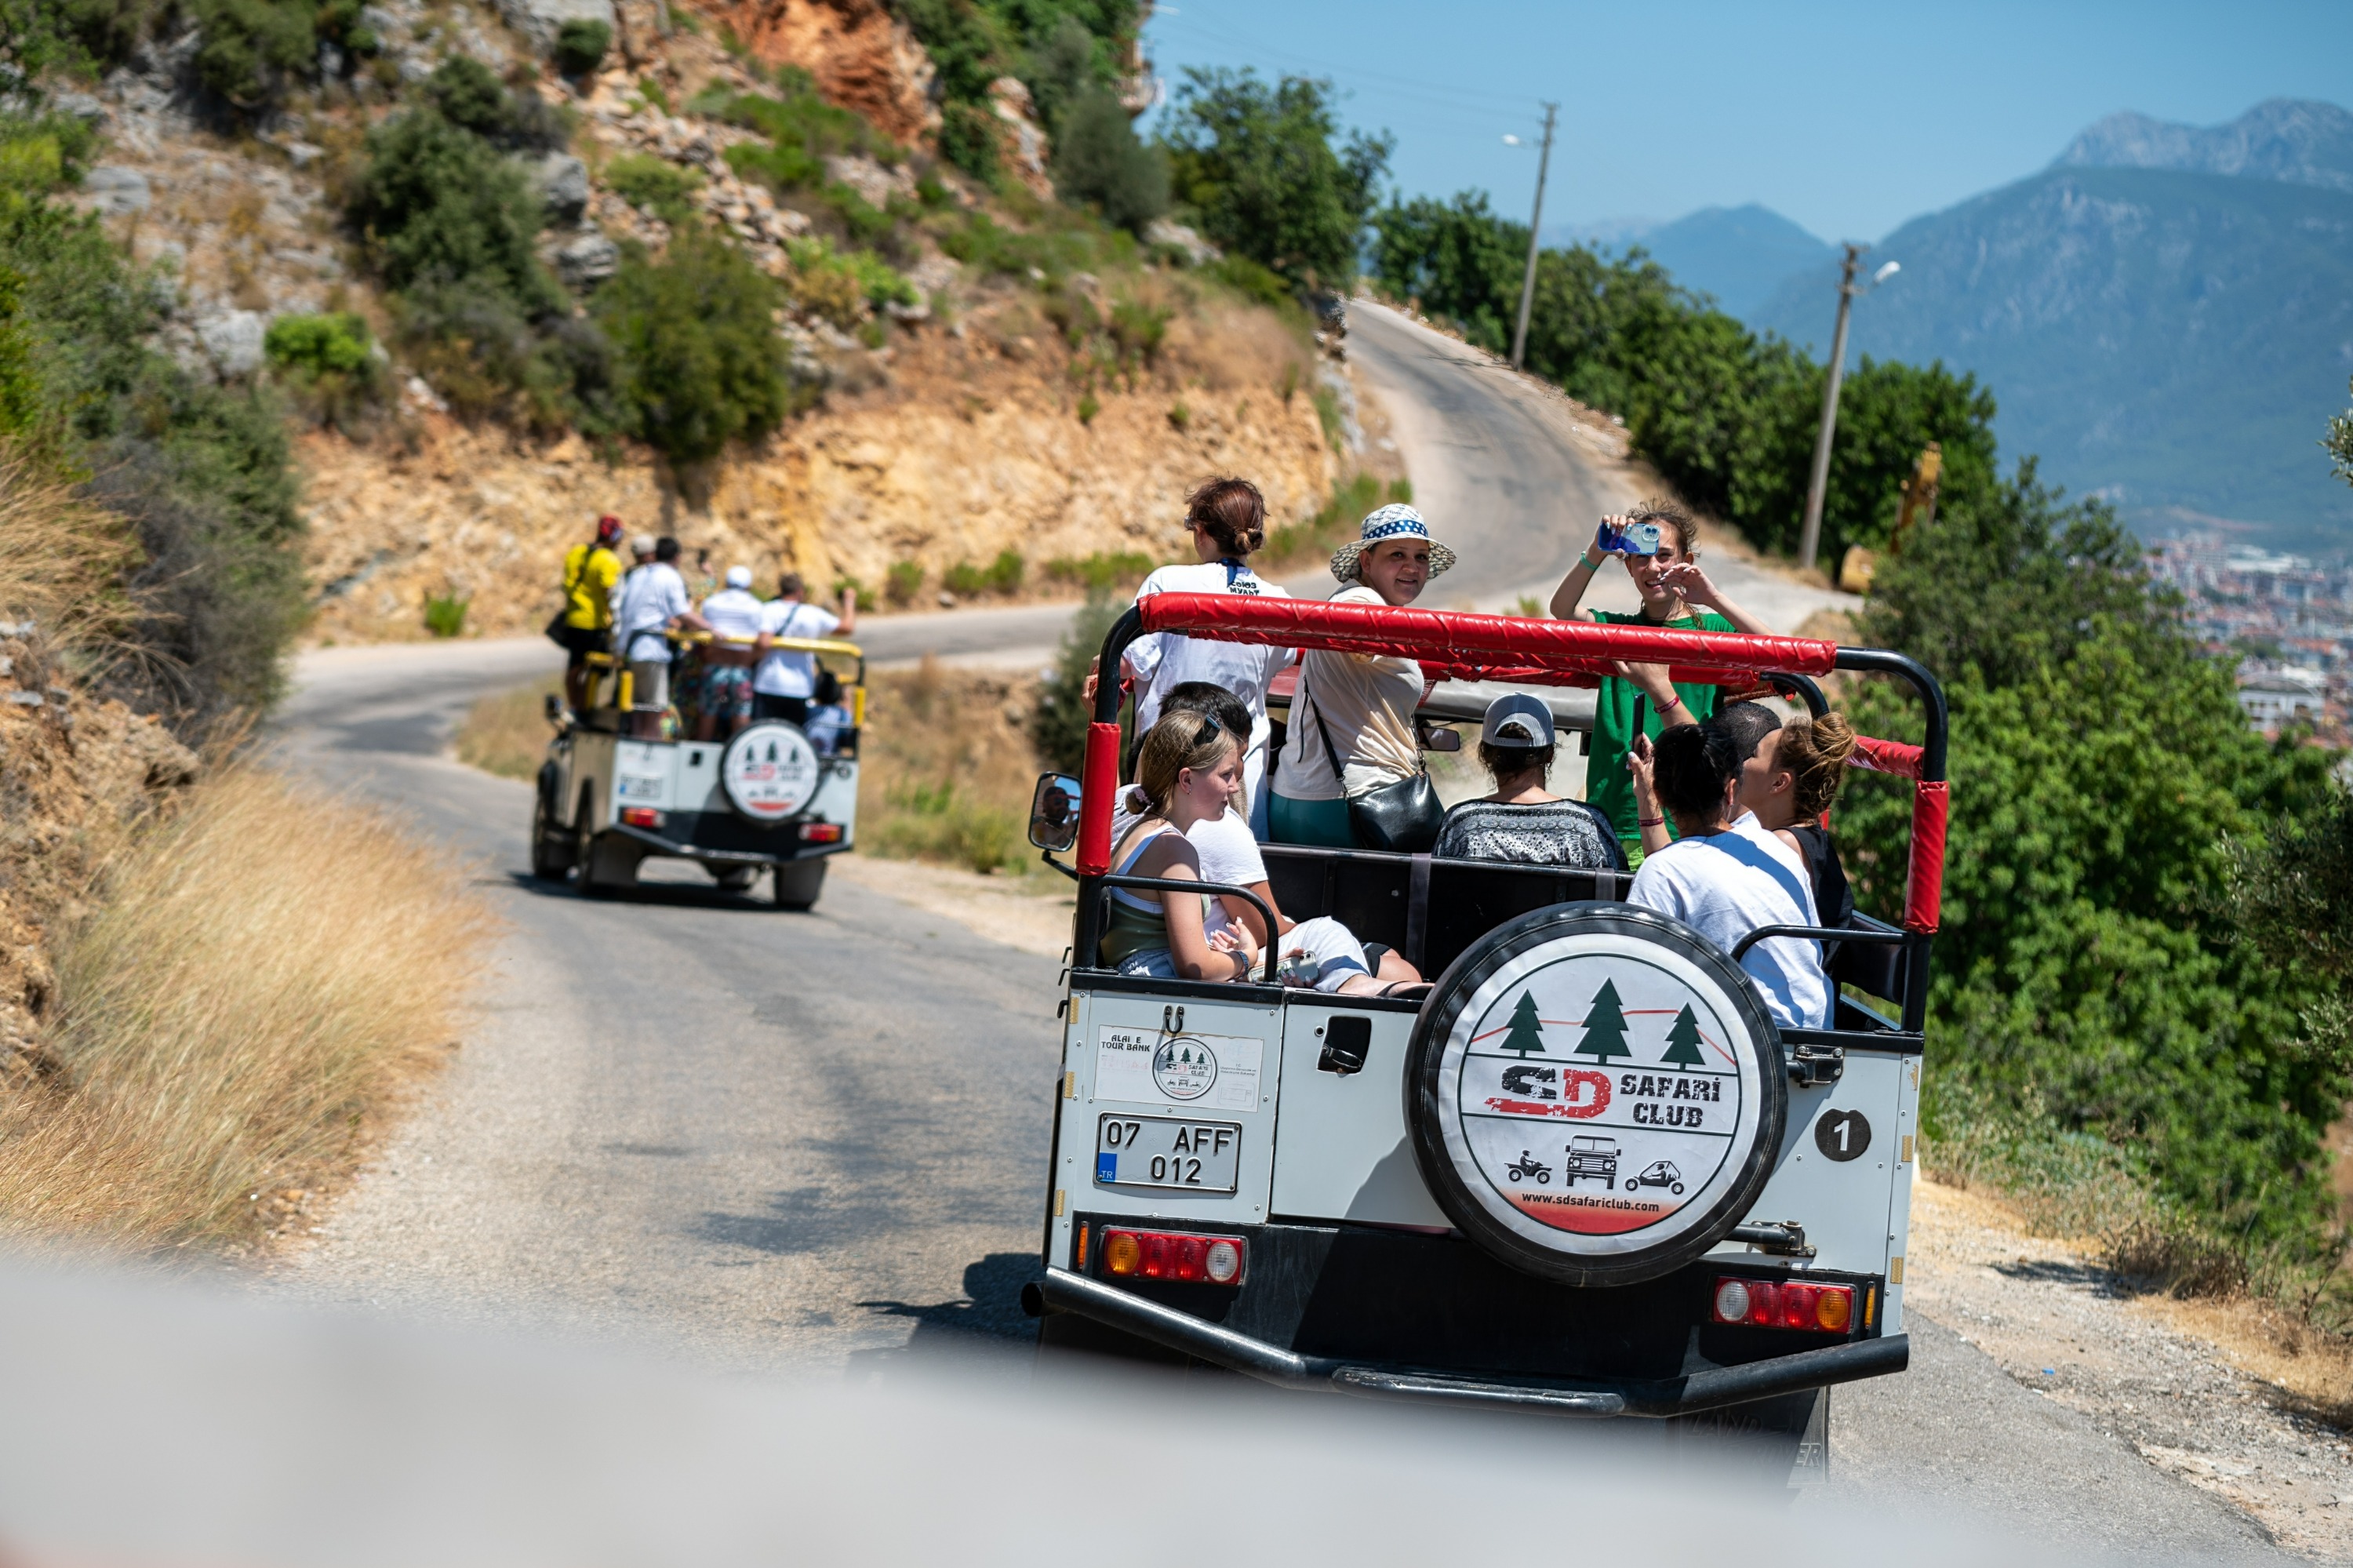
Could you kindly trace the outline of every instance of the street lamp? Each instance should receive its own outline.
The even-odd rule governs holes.
[[[1857,296],[1875,289],[1901,270],[1899,262],[1891,260],[1877,269],[1867,284],[1858,286],[1854,281],[1860,257],[1870,247],[1848,241],[1844,246],[1836,322],[1824,402],[1813,459],[1799,544],[1799,568],[1810,570],[1816,563],[1828,469],[1835,426],[1852,301]]]

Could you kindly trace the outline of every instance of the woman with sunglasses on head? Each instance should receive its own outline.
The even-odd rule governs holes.
[[[1426,688],[1419,664],[1409,658],[1315,650],[1305,652],[1271,791],[1271,834],[1276,842],[1419,853],[1430,849],[1445,814],[1424,772],[1415,716]],[[1415,601],[1430,578],[1454,565],[1454,553],[1431,539],[1422,516],[1411,506],[1391,503],[1365,517],[1358,538],[1334,554],[1330,570],[1345,586],[1330,602],[1403,607]],[[1366,827],[1377,822],[1386,842],[1372,842]]]
[[[1116,840],[1112,861],[1114,874],[1187,882],[1203,881],[1199,850],[1186,835],[1197,825],[1222,815],[1236,802],[1241,789],[1240,749],[1236,738],[1215,716],[1172,710],[1145,735],[1137,757],[1138,784],[1145,810]],[[1232,916],[1223,898],[1176,893],[1148,894],[1115,886],[1109,894],[1109,917],[1099,947],[1099,961],[1131,976],[1201,980],[1240,980],[1257,978],[1261,952],[1249,926]],[[1352,993],[1384,993],[1387,988],[1371,975],[1362,946],[1336,921],[1321,917],[1298,923],[1279,938],[1283,983]]]

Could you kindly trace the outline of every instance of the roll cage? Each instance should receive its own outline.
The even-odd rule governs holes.
[[[1795,1072],[1811,1046],[1836,1046],[1853,1032],[1917,1051],[1926,1019],[1930,951],[1938,927],[1949,793],[1946,773],[1949,718],[1940,684],[1922,664],[1901,653],[1813,640],[1283,599],[1171,593],[1147,597],[1123,613],[1104,636],[1099,668],[1113,673],[1129,643],[1147,633],[1170,632],[1220,641],[1411,658],[1434,680],[1593,687],[1620,662],[1665,664],[1677,683],[1714,684],[1729,696],[1780,689],[1820,715],[1828,707],[1815,677],[1837,671],[1893,675],[1908,683],[1922,701],[1926,730],[1919,745],[1859,736],[1856,765],[1912,780],[1913,796],[1906,890],[1900,927],[1859,915],[1848,928],[1767,927],[1750,934],[1732,957],[1768,936],[1811,936],[1839,942],[1852,980],[1900,1006],[1892,1019],[1841,996],[1832,1030],[1783,1030]],[[1074,958],[1079,969],[1092,969],[1109,889],[1203,891],[1202,885],[1113,875],[1111,830],[1120,763],[1120,683],[1105,678],[1098,685],[1084,755],[1074,871],[1081,884]],[[1351,862],[1413,894],[1408,929],[1429,924],[1431,857],[1323,850],[1318,859]],[[1556,869],[1438,863],[1471,874],[1529,881],[1538,895],[1546,876],[1568,883]],[[1288,878],[1271,856],[1279,895]],[[1324,866],[1324,886],[1335,883],[1335,866]]]

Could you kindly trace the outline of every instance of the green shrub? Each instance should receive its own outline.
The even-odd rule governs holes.
[[[288,77],[303,78],[314,69],[319,36],[315,26],[319,10],[312,0],[201,0],[193,12],[202,35],[194,63],[199,81],[242,111],[259,111],[283,93]]]
[[[824,164],[798,145],[740,142],[726,148],[723,157],[739,177],[761,182],[779,195],[821,186],[825,178]]]
[[[925,572],[920,563],[911,560],[902,560],[892,565],[887,571],[884,588],[885,599],[893,606],[902,608],[912,603],[922,588]]]
[[[973,800],[951,779],[931,784],[909,779],[887,798],[891,811],[882,814],[871,838],[876,852],[887,857],[932,859],[960,864],[985,875],[1020,862],[1026,851],[1026,823],[1018,812]]]
[[[1008,548],[999,552],[989,566],[987,575],[987,587],[994,592],[1009,595],[1018,591],[1025,577],[1026,564],[1019,552]]]
[[[1084,588],[1092,593],[1105,593],[1134,587],[1158,565],[1150,556],[1139,552],[1096,553],[1084,557],[1057,557],[1044,564],[1042,574],[1048,580]]]
[[[953,102],[943,106],[943,122],[937,136],[941,155],[987,186],[996,185],[1003,173],[998,137],[1002,124],[990,110],[967,102]]]
[[[322,424],[346,428],[364,407],[373,401],[385,378],[365,321],[355,313],[281,316],[271,323],[265,338],[265,355]]]
[[[280,316],[271,322],[265,337],[265,355],[274,366],[312,376],[332,373],[350,376],[364,371],[372,362],[372,335],[364,318],[351,312],[324,314]]]
[[[640,97],[648,103],[659,110],[667,115],[674,112],[665,91],[657,79],[649,75],[640,78],[638,85]]]
[[[301,516],[282,408],[269,388],[226,389],[202,385],[148,345],[159,325],[157,291],[132,269],[100,224],[58,199],[93,143],[90,128],[67,117],[0,112],[0,432],[42,479],[88,476],[83,493],[121,518],[133,560],[113,587],[128,600],[129,619],[100,655],[79,673],[103,692],[165,719],[190,740],[206,741],[238,711],[265,709],[282,687],[281,654],[303,614]],[[59,9],[47,19],[69,31],[88,23],[103,45],[93,13]]]
[[[672,224],[682,222],[693,212],[692,196],[704,184],[701,172],[682,167],[650,154],[626,154],[610,161],[602,171],[603,181],[614,193],[648,214]]]
[[[441,639],[455,638],[462,634],[470,600],[452,592],[427,598],[424,609],[424,625],[430,635]]]
[[[1082,609],[1074,615],[1060,645],[1051,672],[1041,683],[1027,727],[1040,756],[1053,769],[1076,774],[1082,767],[1091,713],[1082,698],[1083,686],[1111,625],[1128,606],[1107,592],[1091,591]],[[1125,732],[1132,729],[1132,706],[1122,709],[1124,751]]]
[[[1077,401],[1075,410],[1077,417],[1082,425],[1091,425],[1093,418],[1100,414],[1102,407],[1100,400],[1091,389],[1082,392]]]
[[[736,440],[756,440],[773,430],[796,408],[786,345],[775,329],[773,313],[782,302],[777,287],[740,251],[699,225],[681,227],[660,264],[632,256],[596,294],[593,313],[617,354],[616,401],[627,428],[678,464],[708,460]]]
[[[1009,548],[1001,551],[987,567],[961,562],[952,567],[944,574],[943,586],[950,592],[963,599],[986,594],[1010,595],[1018,592],[1026,574],[1026,563],[1019,552]]]
[[[1192,415],[1188,406],[1180,399],[1172,405],[1167,413],[1166,417],[1171,427],[1181,433],[1189,429]]]
[[[1292,284],[1281,275],[1243,255],[1229,254],[1209,264],[1206,271],[1211,277],[1254,302],[1275,307],[1296,306],[1298,297]]]
[[[595,72],[603,62],[611,42],[611,27],[604,21],[586,18],[572,18],[564,22],[559,28],[554,45],[554,58],[559,69],[567,76],[581,77]]]
[[[1137,234],[1167,211],[1170,204],[1169,169],[1166,153],[1137,139],[1128,111],[1110,91],[1096,90],[1077,100],[1060,123],[1055,141],[1055,172],[1058,189],[1065,201],[1095,206],[1108,223]]]
[[[453,284],[427,284],[398,296],[393,302],[405,356],[463,415],[504,418],[547,433],[569,426],[595,435],[617,428],[611,384],[615,372],[611,348],[595,323],[565,316],[528,320],[511,295],[478,278]]]
[[[353,186],[348,211],[380,276],[393,289],[467,283],[501,291],[528,318],[566,309],[559,285],[538,261],[533,243],[542,223],[543,207],[521,169],[481,137],[431,111],[411,111],[388,120],[369,135],[369,163]]]
[[[847,331],[860,323],[871,309],[895,302],[913,306],[921,297],[911,282],[870,251],[839,251],[820,238],[786,242],[786,251],[793,270],[788,287],[796,301]]]
[[[1117,346],[1123,366],[1155,363],[1174,312],[1168,308],[1132,300],[1116,302],[1108,315],[1107,329]]]
[[[534,93],[510,93],[488,68],[468,56],[452,56],[435,69],[426,82],[427,101],[452,124],[498,144],[544,152],[559,147],[569,138],[558,116]]]
[[[845,575],[835,577],[830,591],[831,599],[838,601],[845,591],[850,592],[855,609],[861,613],[877,609],[877,602],[871,591],[854,577]]]

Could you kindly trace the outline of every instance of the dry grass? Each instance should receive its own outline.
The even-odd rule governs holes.
[[[69,486],[46,476],[48,471],[15,451],[0,447],[0,618],[35,620],[48,649],[101,662],[123,652],[121,637],[133,610],[119,581],[134,551],[123,520],[78,499]]]
[[[988,672],[946,668],[928,657],[917,670],[878,673],[871,678],[867,727],[862,736],[859,839],[862,851],[885,857],[932,861],[985,873],[1026,874],[1030,863],[1026,836],[1028,806],[1037,776],[1043,769],[1022,722],[1035,700],[1035,682]]]
[[[459,761],[499,776],[527,780],[534,779],[546,751],[551,731],[543,712],[545,694],[562,691],[562,677],[552,674],[538,682],[485,696],[471,706],[454,737]]]
[[[63,1234],[133,1248],[256,1244],[287,1209],[352,1167],[404,1090],[444,1059],[491,926],[455,865],[375,812],[313,796],[271,773],[240,768],[200,786],[181,812],[137,835],[103,877],[103,905],[61,944],[60,1002],[44,1044],[44,1065],[0,1086],[0,1231]]]

